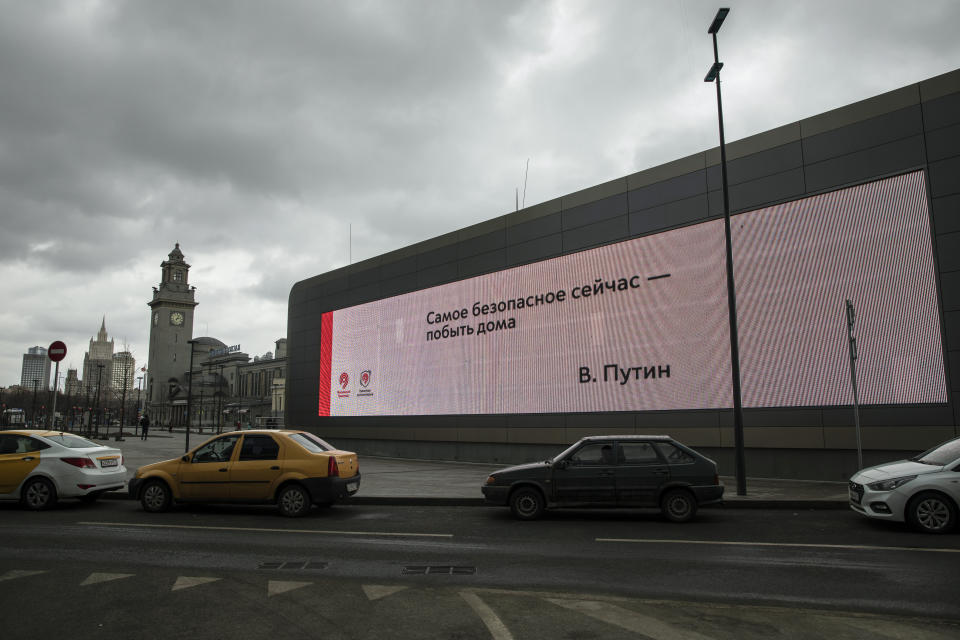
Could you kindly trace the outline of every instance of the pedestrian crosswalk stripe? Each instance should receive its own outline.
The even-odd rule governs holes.
[[[362,589],[370,601],[377,600],[409,588],[406,586],[374,585],[362,585]]]
[[[11,570],[0,576],[0,581],[12,580],[13,579],[46,573],[46,570]]]
[[[131,577],[135,574],[105,573],[91,573],[81,584],[80,586],[84,586]]]
[[[494,640],[513,640],[513,637],[509,630],[503,622],[496,614],[476,593],[469,591],[460,591],[461,596],[481,619]]]
[[[312,582],[278,581],[270,580],[268,584],[268,597],[291,591],[297,589],[313,584]]]
[[[184,589],[220,580],[220,578],[208,577],[191,577],[179,576],[170,591],[175,591]]]
[[[572,600],[553,598],[547,598],[549,602],[594,618],[604,622],[648,637],[655,640],[713,640],[710,637],[685,628],[675,626],[653,617],[642,614],[607,602],[583,600]]]

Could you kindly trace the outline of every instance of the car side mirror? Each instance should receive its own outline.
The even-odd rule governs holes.
[[[188,454],[186,454],[181,457],[181,459],[182,461],[188,463],[190,462],[190,455]]]
[[[560,469],[564,469],[568,467],[569,463],[567,460],[560,460],[553,463],[554,468]]]

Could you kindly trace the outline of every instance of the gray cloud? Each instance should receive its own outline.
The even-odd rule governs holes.
[[[717,145],[714,89],[701,81],[713,58],[706,29],[717,7],[698,2],[409,0],[241,2],[0,2],[0,213],[0,276],[6,295],[0,309],[0,387],[18,382],[21,358],[27,347],[64,338],[76,366],[105,314],[110,335],[126,339],[138,360],[145,360],[149,322],[147,302],[166,254],[180,241],[198,290],[197,331],[262,354],[286,331],[285,302],[293,282],[348,263],[350,226],[354,262],[512,211],[529,157],[528,206]],[[743,137],[960,67],[960,47],[953,33],[960,6],[946,0],[919,3],[736,0],[720,38],[728,139]]]

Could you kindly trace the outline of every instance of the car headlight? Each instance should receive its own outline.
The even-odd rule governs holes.
[[[874,482],[867,485],[871,490],[878,491],[891,491],[916,478],[916,474],[911,476],[907,476]]]
[[[487,479],[485,484],[489,485],[494,484],[496,483],[497,479],[494,475],[489,475]]]

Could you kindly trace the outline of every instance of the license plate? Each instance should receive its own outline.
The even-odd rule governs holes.
[[[108,459],[100,459],[101,467],[113,467],[118,466],[118,460],[115,458],[110,458]]]
[[[348,491],[355,491],[358,489],[358,485],[359,486],[357,482],[351,482],[346,484]]]

